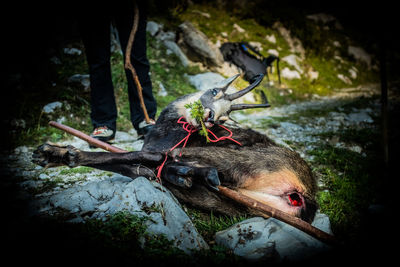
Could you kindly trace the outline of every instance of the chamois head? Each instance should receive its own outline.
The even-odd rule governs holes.
[[[202,104],[204,109],[204,119],[206,127],[210,127],[214,124],[221,124],[229,119],[229,115],[231,111],[246,109],[251,108],[263,108],[271,106],[267,103],[261,104],[233,104],[232,101],[246,94],[259,85],[265,75],[260,74],[256,76],[251,84],[247,87],[237,92],[231,94],[227,94],[226,92],[230,84],[232,84],[241,74],[237,74],[225,80],[217,87],[210,89],[206,90],[200,98]]]

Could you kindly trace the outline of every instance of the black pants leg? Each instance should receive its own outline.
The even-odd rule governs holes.
[[[131,62],[136,71],[141,85],[143,89],[143,97],[149,117],[154,119],[156,114],[157,104],[152,92],[152,83],[149,75],[150,67],[146,54],[147,50],[146,41],[146,28],[147,20],[145,6],[139,3],[139,22],[137,31],[135,36],[131,54]],[[125,1],[126,6],[116,9],[114,16],[120,40],[122,50],[124,54],[124,61],[125,59],[125,52],[130,33],[132,29],[134,9],[131,1]],[[140,104],[136,86],[135,84],[130,70],[125,70],[128,83],[128,92],[129,96],[131,121],[135,129],[137,129],[140,122],[144,120],[144,114]]]
[[[91,84],[91,118],[94,128],[101,126],[106,126],[115,131],[116,127],[117,112],[114,93],[114,88],[112,82],[110,59],[110,29],[111,17],[106,8],[102,7],[87,13],[80,19],[80,28],[89,67],[90,80]]]

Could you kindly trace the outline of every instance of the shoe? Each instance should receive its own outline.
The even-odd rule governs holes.
[[[111,140],[114,139],[115,135],[115,131],[114,131],[110,129],[106,126],[102,126],[94,129],[94,130],[90,136],[101,141],[106,142]]]
[[[154,127],[155,123],[156,122],[152,119],[151,118],[149,123],[148,124],[145,120],[140,123],[139,122],[138,129],[136,129],[137,133],[139,136],[142,135],[144,136],[145,135]]]

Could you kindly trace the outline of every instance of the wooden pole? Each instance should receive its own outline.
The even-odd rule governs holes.
[[[111,145],[105,142],[103,142],[90,136],[83,133],[82,132],[68,126],[52,121],[50,121],[49,124],[51,126],[57,128],[75,136],[89,143],[90,144],[103,149],[110,152],[119,153],[125,153],[129,151],[126,151]]]
[[[131,53],[135,35],[137,31],[139,20],[139,10],[136,1],[134,1],[134,20],[133,25],[128,41],[125,54],[125,68],[130,70],[131,72],[137,89],[141,107],[143,111],[145,120],[148,123],[150,123],[150,119],[145,105],[143,97],[142,88],[136,72],[131,62]]]
[[[250,208],[260,211],[268,216],[268,217],[272,217],[284,222],[302,231],[323,242],[330,245],[336,245],[337,243],[335,237],[319,229],[304,221],[297,217],[288,214],[258,201],[244,195],[237,191],[228,188],[223,186],[218,186],[219,192],[223,195],[229,198]]]
[[[228,188],[223,186],[218,186],[219,192],[226,197],[227,197],[250,208],[260,211],[266,215],[266,216],[275,218],[288,224],[308,234],[321,241],[330,245],[336,245],[337,243],[335,237],[325,232],[298,218],[276,209],[244,195],[237,191]],[[91,137],[77,130],[72,128],[50,120],[49,125],[64,131],[84,140],[93,145],[101,148],[108,151],[116,153],[124,153],[129,152],[116,147],[115,147]]]

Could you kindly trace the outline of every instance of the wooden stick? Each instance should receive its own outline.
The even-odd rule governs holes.
[[[111,145],[105,142],[103,142],[90,136],[83,133],[82,132],[68,126],[52,121],[50,121],[49,124],[51,126],[57,128],[75,136],[89,143],[90,144],[103,149],[110,152],[119,153],[125,153],[129,151],[126,151]]]
[[[336,245],[337,243],[336,239],[331,235],[325,232],[298,218],[276,209],[244,195],[236,191],[223,186],[218,186],[219,192],[226,197],[227,197],[250,208],[260,211],[266,215],[266,216],[275,218],[288,224],[304,232],[325,243],[332,245]],[[49,125],[62,130],[84,140],[93,145],[101,148],[108,151],[116,153],[124,153],[129,152],[116,147],[91,137],[77,130],[72,128],[50,120]]]
[[[332,245],[336,245],[337,243],[335,237],[319,229],[304,221],[297,217],[288,214],[258,201],[244,195],[237,191],[228,188],[223,186],[218,186],[219,192],[223,195],[244,205],[253,209],[260,211],[265,214],[269,217],[272,217],[284,222],[304,232],[325,243]]]
[[[144,114],[145,120],[148,123],[150,123],[150,119],[145,105],[142,92],[143,90],[139,80],[136,72],[132,64],[131,63],[131,53],[135,35],[137,31],[139,19],[139,10],[136,1],[134,1],[134,20],[133,25],[128,41],[125,54],[125,68],[130,70],[132,74],[138,93],[140,104]]]

